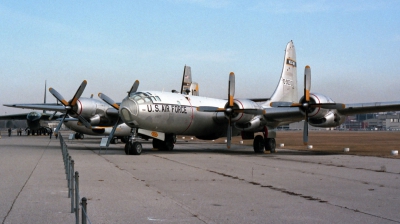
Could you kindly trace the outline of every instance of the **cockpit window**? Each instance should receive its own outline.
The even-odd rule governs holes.
[[[139,92],[133,92],[135,93],[131,93],[129,97],[133,100],[137,102],[138,104],[151,103],[155,102],[156,101],[161,101],[159,97],[157,96],[153,96],[149,93]]]
[[[31,112],[30,111],[29,116],[36,117],[40,115],[36,112]]]

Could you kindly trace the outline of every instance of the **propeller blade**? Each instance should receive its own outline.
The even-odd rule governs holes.
[[[305,68],[304,79],[304,95],[306,102],[308,102],[310,101],[310,97],[311,81],[311,70],[309,65],[308,64]]]
[[[137,90],[139,86],[139,80],[136,80],[132,86],[129,92],[128,91],[128,96],[132,93],[137,92]]]
[[[49,88],[49,92],[59,101],[65,106],[69,106],[69,104],[63,97],[63,96],[54,89],[53,88]]]
[[[49,118],[49,120],[52,120],[53,118],[57,112],[56,110]]]
[[[84,80],[83,81],[78,89],[75,94],[71,101],[70,105],[73,106],[75,105],[77,101],[81,96],[86,86],[87,82],[88,81]]]
[[[231,145],[232,131],[231,118],[229,118],[229,121],[227,133],[227,148],[230,149]]]
[[[91,129],[92,127],[90,123],[84,118],[80,115],[78,115],[78,117],[79,121],[83,123],[85,127]]]
[[[234,106],[234,102],[235,86],[235,76],[233,72],[231,72],[229,77],[228,96],[228,103],[229,107],[233,107]]]
[[[55,131],[54,132],[55,135],[57,135],[59,130],[61,127],[61,126],[63,123],[67,115],[65,114],[57,126]]]
[[[106,147],[109,147],[109,145],[113,137],[117,127],[119,124],[121,119],[120,118],[119,116],[118,119],[114,126],[113,127],[113,128],[110,133],[108,138]]]
[[[306,115],[304,123],[303,134],[303,141],[304,145],[308,145],[308,114],[306,111]]]
[[[100,98],[105,102],[117,110],[119,110],[119,105],[112,100],[111,98],[102,93],[100,93],[98,94],[99,98]]]

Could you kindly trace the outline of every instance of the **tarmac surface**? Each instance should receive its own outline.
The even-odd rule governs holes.
[[[224,144],[218,144],[179,139],[173,151],[163,152],[151,149],[151,142],[144,142],[142,156],[125,156],[122,143],[111,146],[107,151],[103,150],[99,153],[100,138],[92,137],[81,140],[68,140],[68,133],[63,133],[69,153],[75,162],[75,171],[79,172],[80,197],[88,198],[88,215],[91,223],[347,223],[400,223],[400,162],[396,159],[348,155],[337,155],[281,149],[275,154],[254,154],[251,146],[233,145],[232,150],[227,150]],[[71,206],[59,139],[40,136],[3,136],[0,140],[0,213],[1,223],[75,223],[75,214],[71,213]]]

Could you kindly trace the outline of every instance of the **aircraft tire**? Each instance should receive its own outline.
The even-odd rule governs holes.
[[[178,137],[174,134],[172,135],[173,137],[173,143],[176,144],[177,138]]]
[[[75,139],[80,139],[80,134],[79,133],[75,133]]]
[[[161,150],[160,149],[160,148],[163,142],[161,140],[154,138],[153,137],[152,144],[153,148]]]
[[[264,139],[261,135],[257,135],[254,139],[253,144],[253,148],[255,153],[264,153],[265,147],[264,143]]]
[[[124,147],[126,155],[129,155],[129,153],[131,146],[130,142],[128,141],[127,143],[126,141],[125,148]]]
[[[174,147],[174,143],[176,142],[176,136],[172,134],[171,135],[167,135],[165,140],[164,142],[164,146],[163,148],[167,151],[172,151]]]
[[[270,151],[270,153],[275,153],[276,151],[276,142],[274,138],[269,138],[265,139],[265,145],[266,151]]]
[[[140,155],[142,151],[142,144],[139,142],[133,142],[130,148],[130,155]]]

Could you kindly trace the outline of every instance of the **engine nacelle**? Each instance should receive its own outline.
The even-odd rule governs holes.
[[[84,118],[89,121],[92,125],[96,126],[97,125],[113,125],[112,121],[111,120],[107,115],[107,111],[109,107],[100,101],[90,98],[80,98],[77,102],[73,109],[76,113],[76,114],[70,114],[72,117],[77,118],[77,114],[82,116]]]
[[[309,108],[308,113],[309,120],[309,124],[315,127],[335,127],[345,122],[345,116],[340,115],[335,109],[326,109],[318,107],[314,107],[316,108]],[[315,103],[319,104],[320,103],[335,103],[332,99],[324,95],[316,93],[311,93],[310,96],[310,102],[311,104]],[[300,103],[304,103],[304,97],[300,98]],[[305,113],[304,109],[300,109],[303,114],[305,114]]]
[[[78,115],[80,115],[86,119],[88,119],[95,115],[96,113],[97,106],[95,102],[86,98],[80,98],[77,102],[73,109]],[[70,114],[71,116],[76,118],[77,116],[74,114]]]
[[[235,128],[236,128],[243,131],[248,131],[253,132],[262,131],[263,127],[265,126],[265,122],[263,122],[261,116],[257,116],[255,117],[249,121],[245,123],[235,123]]]
[[[309,124],[315,127],[335,127],[345,122],[346,118],[346,116],[340,115],[339,114],[334,112],[334,110],[328,113],[322,118],[310,118],[309,120]]]
[[[261,109],[259,105],[254,102],[253,101],[244,99],[245,100],[239,100],[235,99],[233,108],[236,109]],[[235,113],[232,115],[232,119],[231,121],[236,124],[243,124],[247,123],[253,119],[256,115],[252,114],[239,113]]]
[[[308,113],[308,117],[311,119],[320,119],[325,117],[331,110],[332,109],[325,109],[318,107],[314,107],[316,108],[309,108]],[[332,99],[328,97],[321,94],[313,93],[311,93],[310,96],[310,104],[317,103],[315,104],[326,103],[335,103]],[[305,116],[305,112],[303,108],[300,108],[301,114],[302,112]],[[300,100],[300,103],[304,103],[304,98],[303,96]]]

